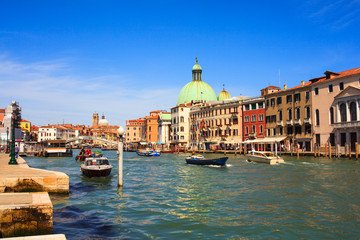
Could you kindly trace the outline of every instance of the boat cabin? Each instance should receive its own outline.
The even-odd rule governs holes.
[[[98,158],[97,159],[93,158],[91,159],[87,159],[85,162],[85,166],[98,165],[110,165],[109,161],[108,159],[104,159]]]
[[[43,141],[41,144],[41,151],[45,157],[54,156],[58,156],[63,157],[72,156],[72,150],[66,147],[66,140],[50,140],[46,141]]]

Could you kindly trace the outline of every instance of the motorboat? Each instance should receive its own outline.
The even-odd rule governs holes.
[[[227,160],[228,160],[228,157],[214,158],[205,158],[204,156],[200,155],[193,155],[185,158],[186,162],[186,163],[190,164],[201,165],[218,165],[223,166],[225,165]]]
[[[138,150],[136,151],[137,155],[142,156],[149,157],[153,157],[160,156],[161,154],[160,152],[153,150],[145,149],[147,150],[141,150],[143,151]]]
[[[109,162],[109,160],[105,157],[100,157],[98,158],[87,158],[83,164],[81,164],[80,169],[83,175],[87,177],[102,177],[109,176],[113,167]]]
[[[264,163],[272,165],[273,164],[284,163],[284,161],[282,158],[275,154],[271,152],[253,151],[251,151],[250,153],[245,156],[248,158],[248,161],[258,162],[259,163]]]

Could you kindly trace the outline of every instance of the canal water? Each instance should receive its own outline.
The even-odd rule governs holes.
[[[26,158],[27,163],[33,167],[64,172],[70,176],[70,195],[51,195],[54,208],[54,233],[64,233],[68,239],[249,239],[360,239],[360,161],[345,159],[332,159],[305,157],[283,157],[287,163],[273,166],[247,162],[244,157],[236,157],[230,154],[226,167],[203,166],[189,165],[185,163],[185,154],[163,154],[159,157],[150,158],[140,157],[131,152],[124,153],[124,188],[117,190],[117,158],[116,151],[103,151],[104,155],[109,158],[114,168],[110,176],[105,178],[87,178],[82,176],[79,170],[80,163],[73,160],[79,151],[75,150],[73,158]]]

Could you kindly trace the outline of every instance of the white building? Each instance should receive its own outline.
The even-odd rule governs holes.
[[[48,125],[50,126],[45,126],[39,127],[38,136],[38,142],[40,142],[48,140],[64,140],[68,139],[73,138],[76,136],[76,132],[74,129],[63,127],[65,126]]]
[[[171,114],[169,113],[160,113],[158,116],[158,141],[164,143],[166,147],[167,146],[170,144],[170,132],[171,118]]]

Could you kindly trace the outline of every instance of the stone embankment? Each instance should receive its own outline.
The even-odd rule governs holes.
[[[8,165],[9,160],[9,156],[4,153],[0,153],[0,192],[34,192],[39,191],[39,192],[62,193],[69,193],[69,177],[65,174],[61,172],[42,170],[29,167],[24,160],[20,157],[17,159],[18,165]]]
[[[37,169],[29,167],[21,157],[17,158],[18,165],[8,165],[9,155],[2,153],[0,155],[0,238],[32,235],[41,234],[52,234],[53,230],[53,207],[48,192],[69,194],[69,177],[65,174],[60,172]],[[59,240],[66,239],[64,235],[60,234],[58,235],[48,235],[25,237],[20,237],[16,239],[54,239]]]

